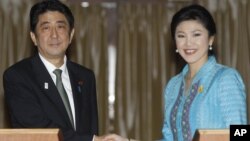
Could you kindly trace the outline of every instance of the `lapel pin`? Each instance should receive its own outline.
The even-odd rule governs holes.
[[[204,89],[203,85],[200,85],[198,89],[198,92],[201,93],[202,93]]]
[[[78,91],[80,94],[81,92],[81,88],[83,84],[83,81],[78,81],[78,87],[77,85]]]
[[[78,85],[82,85],[81,86],[83,85],[83,81],[78,81]]]
[[[49,86],[47,82],[44,83],[44,88],[47,89],[48,89]]]

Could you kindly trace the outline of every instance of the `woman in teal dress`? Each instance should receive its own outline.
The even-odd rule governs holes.
[[[164,94],[165,105],[163,129],[162,128],[163,137],[163,141],[191,141],[196,130],[199,129],[224,129],[233,124],[247,124],[246,107],[246,93],[244,84],[240,75],[235,69],[222,65],[217,63],[213,51],[213,47],[216,31],[216,27],[213,19],[210,13],[203,7],[199,5],[189,5],[191,6],[184,7],[173,16],[171,24],[171,31],[172,37],[176,46],[176,52],[184,59],[187,64],[180,73],[172,78],[168,83],[165,89]],[[129,141],[127,139],[115,134],[112,134],[105,137],[104,141]]]
[[[164,116],[164,122],[162,132],[164,141],[191,141],[196,130],[204,128],[207,129],[221,129],[228,128],[232,124],[247,124],[246,111],[246,93],[244,84],[240,75],[235,69],[222,65],[217,63],[213,51],[213,47],[216,31],[215,23],[210,13],[203,7],[199,5],[191,5],[181,9],[173,16],[171,24],[171,34],[176,46],[176,52],[184,59],[187,64],[180,73],[172,78],[168,83],[164,92],[165,107]]]

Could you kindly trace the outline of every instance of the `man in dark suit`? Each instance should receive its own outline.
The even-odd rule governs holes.
[[[65,53],[71,42],[74,34],[74,18],[69,8],[58,0],[45,0],[36,4],[31,8],[30,17],[31,38],[38,50],[38,53],[34,56],[23,60],[13,65],[5,71],[3,79],[5,96],[11,119],[11,123],[14,128],[60,128],[62,132],[65,141],[97,141],[102,139],[103,137],[96,136],[98,133],[98,117],[95,78],[94,74],[91,70],[72,62],[66,57]],[[53,70],[57,70],[58,74]]]

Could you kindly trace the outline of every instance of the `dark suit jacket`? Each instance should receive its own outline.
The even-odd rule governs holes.
[[[91,141],[94,134],[98,134],[98,119],[97,104],[95,80],[94,73],[90,70],[68,60],[67,63],[67,67],[69,74],[75,106],[76,128],[76,132],[72,127],[65,108],[55,85],[45,66],[42,62],[38,54],[36,56],[20,61],[6,70],[3,77],[4,89],[5,96],[11,119],[11,123],[14,128],[60,128],[62,132],[65,141]],[[48,89],[45,88],[46,83],[48,84]]]

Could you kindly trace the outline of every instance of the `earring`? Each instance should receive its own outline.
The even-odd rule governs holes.
[[[178,49],[176,49],[176,53],[179,53]]]
[[[213,50],[212,45],[209,45],[209,49],[210,51]]]

